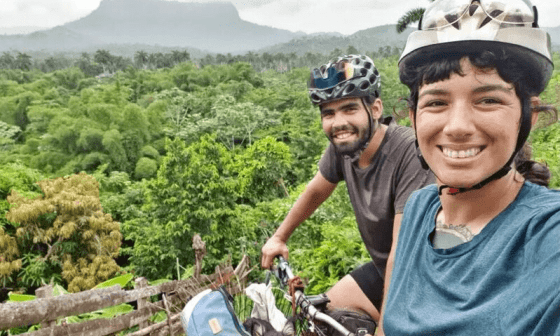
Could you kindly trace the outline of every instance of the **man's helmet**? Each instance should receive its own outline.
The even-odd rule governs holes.
[[[545,89],[553,70],[550,35],[538,27],[538,9],[528,0],[437,0],[426,9],[419,23],[419,30],[410,34],[407,43],[399,61],[399,66],[402,75],[404,68],[418,66],[437,59],[451,55],[461,55],[468,51],[485,50],[502,50],[513,56],[525,66],[524,70],[530,76],[525,76],[530,95],[538,95]],[[522,113],[520,129],[515,151],[504,167],[485,180],[470,188],[452,188],[458,192],[480,188],[490,182],[506,175],[515,156],[527,139],[531,128],[531,111],[525,109]],[[424,161],[422,166],[427,167]]]
[[[308,86],[311,102],[316,105],[339,99],[354,97],[362,98],[369,96],[379,97],[380,75],[373,62],[368,56],[352,55],[339,57],[336,61],[332,61],[318,68],[312,70]]]

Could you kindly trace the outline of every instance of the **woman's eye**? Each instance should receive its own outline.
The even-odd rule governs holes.
[[[499,99],[495,98],[484,98],[479,101],[481,102],[479,103],[488,105],[493,104],[499,104],[502,102]]]
[[[432,107],[439,107],[444,106],[447,104],[443,101],[439,100],[430,100],[432,101],[427,101],[424,105],[423,103],[423,107],[427,108]]]

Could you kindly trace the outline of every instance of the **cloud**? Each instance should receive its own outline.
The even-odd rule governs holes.
[[[88,14],[99,6],[100,0],[6,0],[2,0],[2,4],[0,7],[0,26],[6,27],[29,26],[47,27],[59,25],[67,22],[75,20]]]
[[[283,0],[271,2],[265,5],[258,7],[239,9],[240,15],[242,19],[260,24],[296,31],[302,31],[308,33],[337,31],[348,35],[360,30],[386,24],[395,24],[399,17],[411,8],[424,7],[426,0],[410,1],[396,0],[392,1],[384,0],[355,0],[351,2],[344,0],[325,0],[321,1],[309,0]]]

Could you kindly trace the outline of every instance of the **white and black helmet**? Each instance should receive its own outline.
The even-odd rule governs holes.
[[[356,97],[361,98],[369,96],[379,97],[380,75],[372,60],[368,56],[362,55],[345,55],[320,67],[312,70],[308,84],[309,95],[312,103],[316,105],[335,100],[352,97]]]
[[[553,68],[550,35],[545,31],[538,28],[538,15],[537,8],[528,0],[437,0],[426,9],[419,23],[419,30],[410,34],[403,52],[399,61],[400,68],[410,64],[420,64],[445,54],[462,53],[466,50],[491,50],[497,47],[504,48],[527,65],[527,69],[532,75],[533,82],[530,86],[534,89],[534,94],[540,94],[545,88],[552,74]]]

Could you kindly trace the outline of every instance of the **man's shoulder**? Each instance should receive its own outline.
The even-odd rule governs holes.
[[[414,130],[412,128],[395,124],[390,124],[387,129],[386,134],[387,139],[386,140],[388,147],[395,148],[401,147],[402,148],[408,148],[414,145],[416,139]]]

